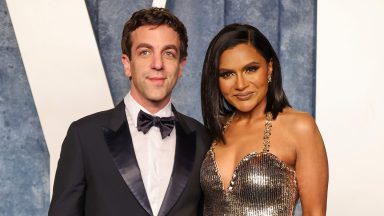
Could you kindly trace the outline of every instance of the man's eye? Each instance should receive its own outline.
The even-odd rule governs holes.
[[[174,52],[170,51],[165,51],[164,54],[165,56],[174,58],[176,56]]]
[[[219,76],[226,79],[227,78],[229,78],[235,74],[233,72],[225,71],[224,72],[220,72]]]
[[[150,51],[148,50],[141,50],[139,53],[140,55],[145,56],[149,55],[150,53]]]

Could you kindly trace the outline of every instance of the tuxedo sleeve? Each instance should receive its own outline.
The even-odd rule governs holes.
[[[75,123],[72,123],[70,127],[63,143],[54,182],[53,194],[48,215],[51,216],[77,216],[84,215],[84,207],[85,187],[86,187],[84,166],[83,159],[83,151],[78,134],[78,130]]]

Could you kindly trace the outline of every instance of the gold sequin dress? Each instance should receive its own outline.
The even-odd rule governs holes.
[[[276,156],[269,152],[269,140],[272,124],[272,115],[268,113],[266,119],[263,144],[264,146],[263,151],[259,153],[252,152],[245,156],[238,164],[233,174],[228,188],[224,191],[224,186],[219,173],[215,159],[214,150],[214,143],[209,151],[208,151],[202,164],[200,178],[202,189],[204,193],[204,216],[239,216],[243,215],[252,216],[293,216],[298,196],[298,192],[295,171],[286,165],[283,161],[279,160]],[[230,119],[227,124],[229,126]]]

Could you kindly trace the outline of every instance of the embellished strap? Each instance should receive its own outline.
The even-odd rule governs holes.
[[[273,116],[271,112],[268,112],[266,115],[265,127],[264,129],[263,146],[263,152],[269,152],[270,142],[270,138],[272,126],[272,122]]]
[[[226,122],[223,127],[223,131],[222,133],[224,134],[227,128],[230,124],[232,121],[234,117],[236,112],[234,112],[229,118]],[[214,148],[217,144],[217,140],[214,140],[212,144],[210,149],[213,151]]]
[[[227,128],[230,124],[232,121],[234,117],[236,112],[232,112],[234,113],[232,114],[224,125],[223,128],[223,134],[224,134]]]
[[[264,131],[263,142],[263,152],[269,152],[270,142],[270,137],[271,133],[273,116],[271,112],[267,112],[269,113],[266,113],[266,118]],[[236,112],[235,111],[227,121],[223,127],[223,132],[224,134],[226,130],[232,121],[234,117]],[[213,150],[218,141],[214,140],[211,147],[211,150]]]

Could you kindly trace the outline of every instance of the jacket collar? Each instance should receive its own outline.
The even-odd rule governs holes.
[[[125,112],[125,106],[124,102],[120,102],[112,111],[109,123],[107,126],[103,128],[105,139],[108,147],[116,166],[129,189],[143,208],[146,210],[149,215],[153,215],[141,175],[135,154]],[[181,114],[177,112],[172,104],[172,110],[176,118],[176,145],[174,165],[169,184],[159,212],[159,216],[166,215],[172,208],[180,197],[188,182],[189,176],[192,170],[195,158],[196,146],[196,135],[195,131],[191,130],[186,121],[186,118]]]

